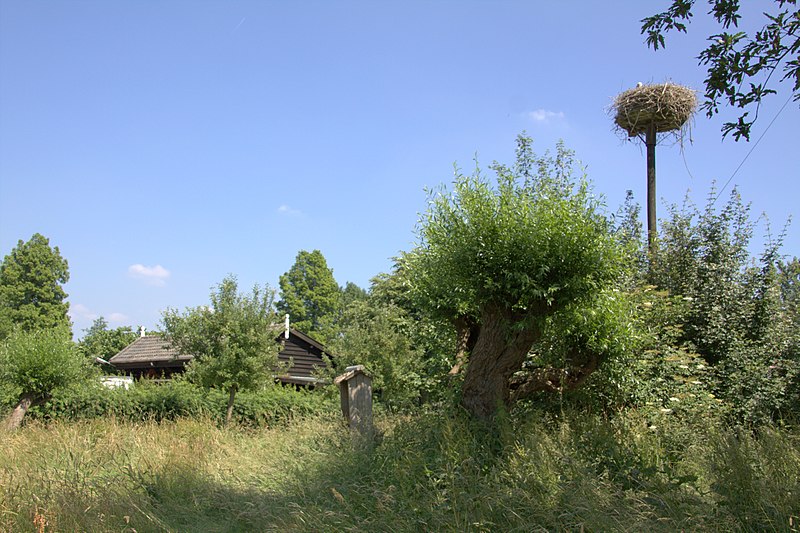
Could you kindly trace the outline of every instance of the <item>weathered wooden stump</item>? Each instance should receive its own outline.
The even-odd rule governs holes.
[[[335,378],[333,383],[339,386],[342,413],[350,428],[366,437],[371,437],[373,433],[372,404],[372,394],[371,377],[365,373],[363,364],[345,368],[345,373]]]

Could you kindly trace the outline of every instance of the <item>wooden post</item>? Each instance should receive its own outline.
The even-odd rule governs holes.
[[[371,437],[373,433],[372,414],[372,396],[371,379],[364,371],[363,365],[357,365],[346,368],[345,373],[335,378],[333,383],[339,386],[341,407],[343,415],[349,426],[363,436]]]
[[[655,124],[650,124],[646,131],[647,169],[647,211],[648,233],[648,250],[652,260],[655,250],[655,245],[657,237],[656,198],[656,160],[655,156],[656,140],[656,129]]]

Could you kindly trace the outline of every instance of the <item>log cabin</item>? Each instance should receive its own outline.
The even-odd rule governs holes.
[[[143,328],[138,338],[107,361],[116,368],[136,378],[170,379],[173,375],[183,373],[187,364],[195,357],[187,354],[182,354],[160,335],[146,335]],[[281,349],[278,355],[278,362],[288,365],[288,370],[274,376],[278,382],[299,386],[313,386],[320,382],[316,371],[326,369],[331,361],[331,355],[323,345],[308,335],[293,328],[283,328],[279,326],[276,330],[275,342],[281,344]]]

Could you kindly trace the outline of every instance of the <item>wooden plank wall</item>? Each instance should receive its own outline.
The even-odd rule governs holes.
[[[285,341],[284,347],[278,356],[279,362],[287,362],[292,358],[293,364],[289,371],[290,375],[294,376],[311,377],[315,367],[319,368],[323,368],[327,367],[326,363],[318,349],[303,341],[292,336]]]

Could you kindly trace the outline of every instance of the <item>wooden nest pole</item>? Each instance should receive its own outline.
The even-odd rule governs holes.
[[[647,201],[648,249],[653,255],[657,236],[656,199],[656,174],[655,149],[660,135],[673,135],[681,140],[688,127],[689,122],[697,107],[697,99],[694,89],[667,82],[662,84],[641,84],[618,95],[611,106],[617,131],[630,139],[638,139],[646,145],[647,161]]]
[[[651,123],[646,130],[645,137],[647,164],[647,216],[648,238],[648,248],[651,253],[653,252],[657,235],[656,201],[656,151],[655,149],[657,141],[656,128]]]

